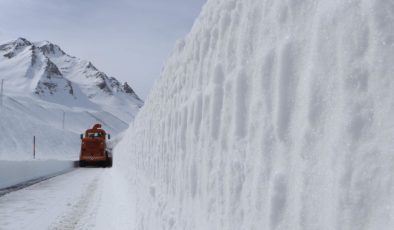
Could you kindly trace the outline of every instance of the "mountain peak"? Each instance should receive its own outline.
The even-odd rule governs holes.
[[[128,94],[136,95],[136,94],[132,88],[131,88],[127,82],[124,82],[123,87],[124,92]]]
[[[7,43],[5,44],[0,45],[0,51],[1,51],[5,52],[1,55],[3,56],[10,59],[11,58],[15,56],[15,55],[26,47],[32,46],[32,43],[26,39],[21,37],[20,37],[15,40]]]
[[[38,48],[42,50],[42,52],[46,55],[52,55],[57,56],[66,55],[66,54],[59,46],[48,41],[40,41],[42,42],[38,42],[34,43]]]
[[[89,61],[86,65],[87,70],[88,69],[91,69],[95,71],[98,71],[96,67]]]
[[[14,85],[15,92],[21,93],[30,92],[42,99],[64,105],[90,107],[92,108],[105,107],[109,104],[115,103],[124,106],[120,110],[128,114],[127,108],[133,107],[139,108],[143,103],[128,84],[124,85],[119,82],[116,78],[110,77],[96,68],[91,62],[71,56],[66,53],[57,45],[48,41],[31,42],[24,38],[19,38],[13,41],[0,46],[0,61],[3,65],[8,67],[6,72],[0,69],[0,75],[2,75],[9,85]],[[21,80],[15,77],[15,71],[17,76],[25,76],[24,81],[27,85],[20,85]]]
[[[13,43],[18,46],[28,46],[32,45],[32,43],[26,39],[21,37],[20,37],[16,39]]]

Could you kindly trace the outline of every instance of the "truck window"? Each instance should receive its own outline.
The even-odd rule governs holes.
[[[100,133],[88,133],[88,137],[93,138],[101,137],[104,136]]]

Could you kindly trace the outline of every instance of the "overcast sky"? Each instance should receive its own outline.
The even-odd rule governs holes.
[[[20,37],[24,37],[31,41],[47,40],[59,45],[68,54],[90,61],[99,69],[109,75],[128,82],[141,98],[145,98],[153,84],[154,80],[158,78],[161,70],[166,59],[170,54],[177,40],[183,37],[188,33],[206,0],[0,0],[0,43]]]

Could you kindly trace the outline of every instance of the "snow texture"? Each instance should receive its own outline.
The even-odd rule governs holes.
[[[133,191],[129,189],[128,183],[116,169],[88,168],[82,168],[41,182],[25,188],[21,190],[6,194],[0,198],[0,225],[2,230],[33,229],[46,229],[50,230],[59,229],[66,229],[85,230],[89,229],[100,230],[114,229],[119,230],[129,230],[134,220],[127,215],[133,215],[135,210],[134,207]]]
[[[136,188],[136,229],[390,229],[394,228],[394,85],[394,2],[390,0],[335,0],[331,1],[317,0],[209,0],[188,36],[179,42],[142,109],[116,150],[116,162]]]

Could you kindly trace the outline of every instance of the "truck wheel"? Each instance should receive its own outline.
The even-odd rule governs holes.
[[[108,158],[108,167],[112,167],[113,163],[113,161],[112,157],[110,158]]]
[[[106,161],[106,167],[112,167],[113,162],[112,159],[112,153],[108,151],[104,152],[106,153],[107,160]]]
[[[85,167],[86,165],[87,164],[83,161],[79,161],[79,167]]]

